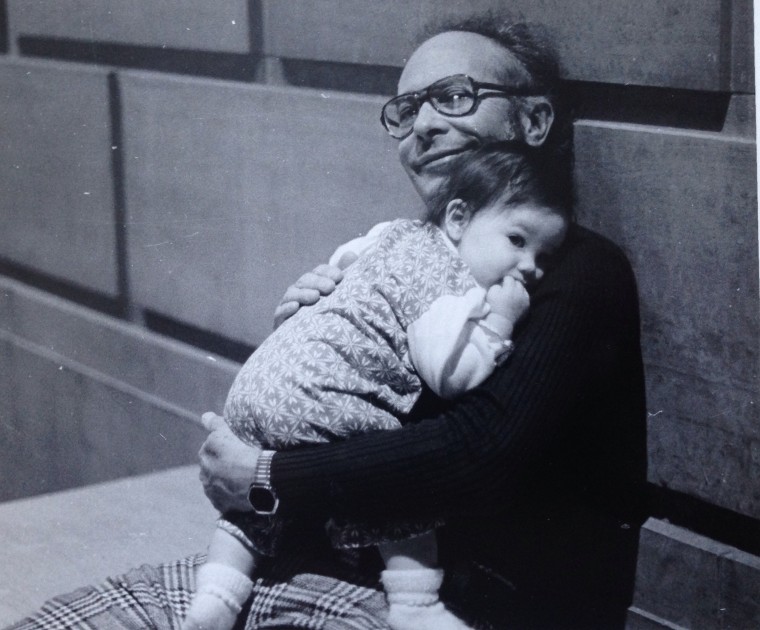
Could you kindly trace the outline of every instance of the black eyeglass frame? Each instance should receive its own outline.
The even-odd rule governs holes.
[[[416,92],[410,92],[398,95],[388,100],[382,107],[380,117],[381,124],[394,139],[402,140],[411,134],[414,122],[423,104],[428,101],[436,111],[444,116],[456,118],[471,115],[477,108],[482,97],[479,93],[479,89],[486,89],[498,92],[498,94],[482,96],[544,96],[545,94],[532,88],[518,88],[478,81],[465,74],[458,74],[445,77]],[[467,111],[460,113],[448,113],[440,110],[429,96],[432,90],[449,81],[462,78],[470,84],[473,94],[472,106]],[[407,132],[400,136],[394,135],[390,128],[386,119],[386,109],[392,102],[413,96],[416,110],[412,124]]]

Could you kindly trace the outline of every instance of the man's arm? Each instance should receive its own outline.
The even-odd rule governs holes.
[[[563,431],[569,412],[585,398],[592,398],[602,383],[593,381],[599,370],[596,361],[620,333],[636,341],[622,346],[638,348],[638,332],[630,322],[638,322],[636,288],[628,263],[616,248],[593,236],[575,239],[556,269],[546,276],[533,297],[530,315],[515,342],[515,350],[509,361],[480,387],[459,398],[451,410],[442,416],[407,425],[399,430],[354,437],[344,442],[277,453],[272,462],[271,481],[280,499],[282,513],[317,516],[338,515],[359,519],[438,515],[493,499],[497,490],[519,485],[527,469]]]

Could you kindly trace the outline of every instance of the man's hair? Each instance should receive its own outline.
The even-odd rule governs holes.
[[[524,70],[523,81],[518,87],[527,87],[543,93],[550,98],[562,90],[561,72],[558,54],[547,30],[541,24],[511,21],[504,13],[491,11],[464,18],[452,18],[427,25],[418,43],[443,32],[458,31],[475,33],[493,40],[499,44],[511,54]],[[506,66],[500,79],[506,81],[514,81],[514,68]]]
[[[452,18],[429,25],[421,35],[419,43],[443,32],[460,31],[474,33],[491,39],[508,51],[517,63],[505,66],[499,80],[520,88],[524,87],[543,94],[551,104],[555,115],[549,134],[542,145],[534,149],[559,180],[559,184],[568,188],[567,194],[573,195],[573,156],[572,143],[573,113],[566,94],[566,86],[561,77],[561,67],[558,53],[546,28],[539,24],[514,21],[504,12],[490,11],[464,18]],[[510,97],[520,106],[528,104],[530,97]]]
[[[540,152],[535,152],[521,143],[507,142],[486,145],[471,152],[465,153],[445,181],[429,201],[425,220],[438,225],[442,225],[448,203],[455,198],[465,202],[473,215],[496,202],[503,203],[505,208],[529,203],[554,210],[568,220],[572,220],[573,201],[566,187],[560,184],[545,163]]]

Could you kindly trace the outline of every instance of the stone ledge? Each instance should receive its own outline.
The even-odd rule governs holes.
[[[627,630],[647,630],[656,628],[687,629],[760,628],[760,558],[664,521],[651,518],[641,528],[634,599],[627,620]]]

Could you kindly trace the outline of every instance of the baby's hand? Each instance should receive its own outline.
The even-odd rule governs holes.
[[[500,284],[493,285],[487,290],[486,299],[491,308],[491,314],[503,318],[511,325],[510,329],[527,313],[530,303],[529,296],[523,284],[511,277],[506,276]]]

